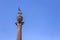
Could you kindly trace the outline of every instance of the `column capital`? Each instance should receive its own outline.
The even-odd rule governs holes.
[[[15,24],[18,26],[21,26],[25,23],[23,22],[16,22]]]

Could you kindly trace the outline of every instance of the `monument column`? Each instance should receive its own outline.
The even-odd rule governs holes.
[[[16,25],[17,25],[17,30],[18,28],[17,33],[17,40],[22,40],[22,26],[24,22],[22,22],[23,20],[22,13],[20,9],[18,7],[18,13]]]

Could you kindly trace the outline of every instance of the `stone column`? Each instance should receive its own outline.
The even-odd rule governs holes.
[[[17,40],[22,40],[22,26],[24,22],[23,21],[22,13],[20,9],[18,7],[18,13],[17,20],[16,24],[18,29],[17,32]]]

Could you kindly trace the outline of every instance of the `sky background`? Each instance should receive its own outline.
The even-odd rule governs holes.
[[[23,15],[22,13],[24,20],[23,19],[24,23],[22,30],[22,39],[25,40],[60,40],[60,0],[0,0],[0,40],[16,40],[17,36],[16,38],[17,34],[17,26],[15,25],[17,14],[18,16],[18,8],[20,5],[20,10],[21,8]]]

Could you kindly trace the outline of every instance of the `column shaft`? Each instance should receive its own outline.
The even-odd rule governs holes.
[[[17,35],[17,40],[22,40],[22,26],[18,26]]]

